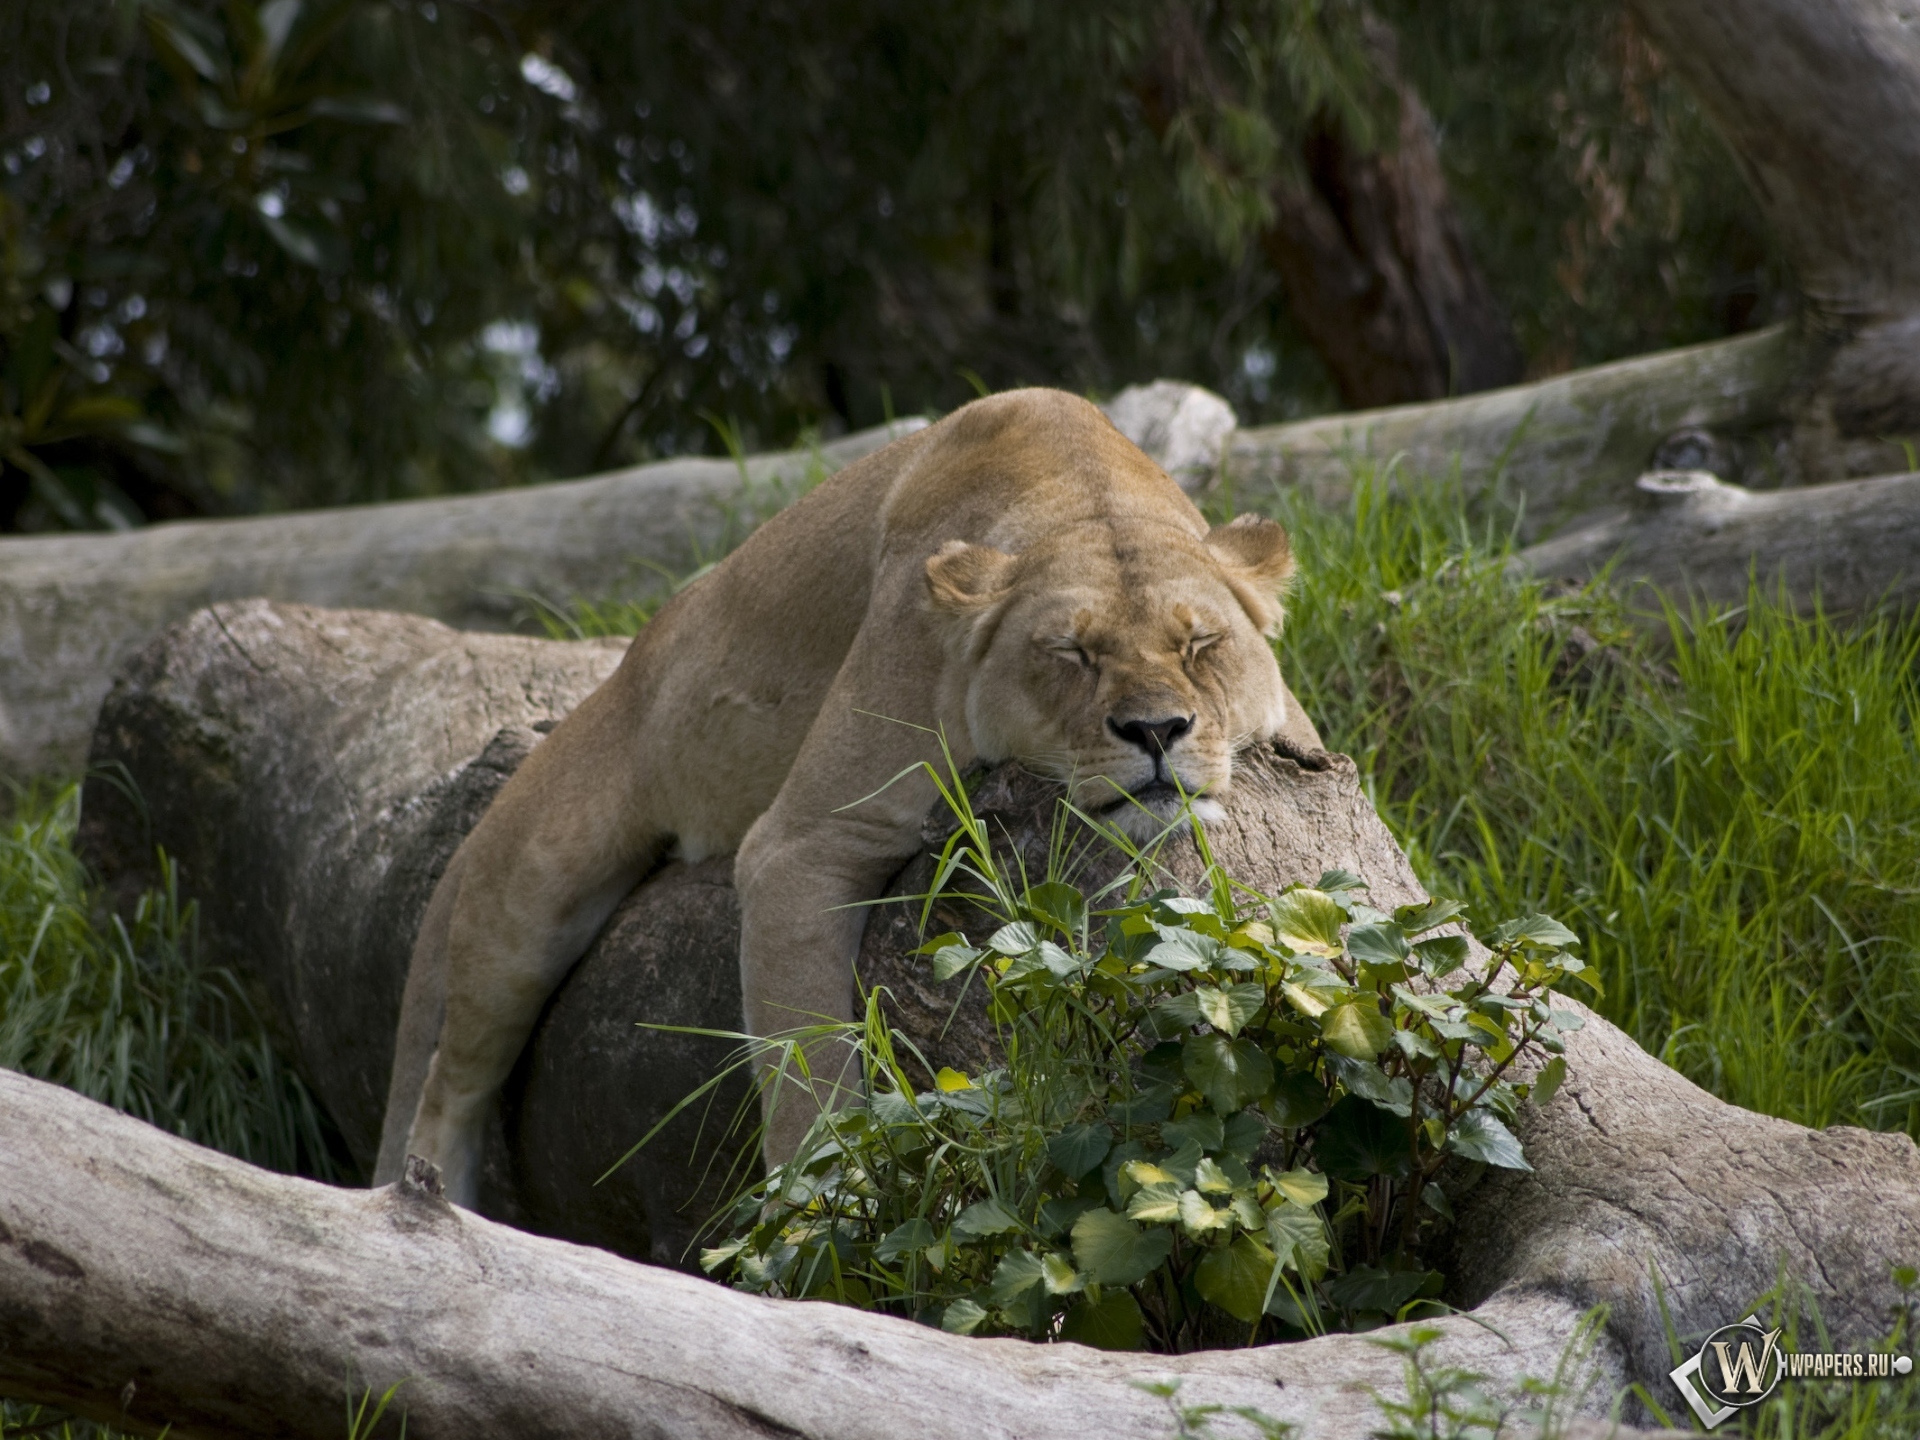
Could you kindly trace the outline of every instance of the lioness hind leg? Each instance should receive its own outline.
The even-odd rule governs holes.
[[[458,884],[446,919],[444,1017],[402,1154],[418,1154],[438,1165],[447,1197],[470,1207],[476,1198],[486,1118],[547,1000],[619,903],[661,852],[668,837],[643,821],[644,779],[632,773],[609,775],[606,764],[568,754],[561,728],[527,760],[462,846],[448,877]]]

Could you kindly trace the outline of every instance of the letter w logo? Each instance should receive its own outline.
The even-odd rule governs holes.
[[[1775,1329],[1762,1336],[1760,1352],[1756,1359],[1753,1345],[1745,1341],[1739,1342],[1733,1360],[1729,1358],[1729,1342],[1713,1341],[1711,1348],[1716,1352],[1721,1370],[1721,1392],[1729,1396],[1741,1393],[1763,1395],[1769,1387],[1766,1376],[1780,1329]]]

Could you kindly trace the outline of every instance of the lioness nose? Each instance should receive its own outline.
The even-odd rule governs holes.
[[[1141,749],[1151,757],[1166,753],[1178,739],[1192,728],[1192,716],[1147,720],[1136,719],[1120,722],[1108,717],[1107,724],[1116,735]]]

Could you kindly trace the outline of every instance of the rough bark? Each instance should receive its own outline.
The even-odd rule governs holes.
[[[1820,480],[1865,473],[1857,458],[1887,435],[1920,435],[1920,191],[1920,31],[1906,0],[1840,0],[1811,6],[1787,0],[1629,0],[1634,13],[1726,138],[1765,215],[1793,261],[1816,368],[1793,416],[1801,464]],[[1891,470],[1899,463],[1890,457],[1872,469]]]
[[[1611,564],[1623,584],[1650,586],[1683,604],[1690,596],[1733,606],[1746,602],[1750,576],[1770,595],[1779,586],[1804,608],[1817,602],[1828,615],[1861,614],[1882,605],[1907,612],[1920,607],[1920,472],[1760,493],[1722,482],[1708,472],[1651,472],[1637,481],[1634,505],[1520,552],[1515,565],[1545,578],[1586,581]]]
[[[507,631],[528,613],[534,595],[554,601],[648,590],[665,574],[685,574],[801,483],[815,457],[796,452],[751,458],[743,469],[724,459],[680,459],[570,482],[460,497],[242,519],[174,522],[123,533],[0,539],[0,775],[76,769],[114,667],[166,626],[215,601],[258,595],[303,603],[400,609],[431,615],[463,628]],[[911,420],[822,446],[818,461],[834,470],[924,422]]]
[[[1632,12],[1724,135],[1772,226],[1793,259],[1800,290],[1820,328],[1842,332],[1920,311],[1920,186],[1920,39],[1911,5],[1901,0],[1829,0],[1813,6],[1794,0],[1628,0]]]
[[[1364,1435],[1378,1419],[1363,1387],[1393,1388],[1395,1369],[1361,1337],[1167,1360],[959,1338],[823,1306],[774,1304],[497,1227],[408,1192],[345,1193],[262,1175],[68,1098],[29,1101],[30,1081],[5,1080],[0,1147],[31,1160],[0,1179],[0,1389],[112,1411],[125,1384],[192,1434],[333,1434],[341,1387],[408,1381],[409,1433],[987,1435],[1167,1433],[1167,1414],[1124,1381],[1185,1375],[1187,1400],[1255,1404],[1331,1440]],[[437,865],[546,720],[611,664],[613,649],[455,633],[415,617],[320,612],[253,601],[203,612],[153,644],[125,672],[104,712],[96,758],[121,762],[147,799],[147,823],[108,785],[87,791],[88,843],[125,884],[154,839],[176,851],[214,956],[247,968],[282,1014],[302,1067],[363,1156],[371,1147],[409,937]],[[1841,1347],[1881,1337],[1900,1301],[1889,1266],[1920,1259],[1920,1155],[1906,1137],[1805,1129],[1726,1107],[1662,1066],[1597,1016],[1572,1040],[1566,1085],[1522,1130],[1535,1172],[1494,1176],[1461,1194],[1447,1262],[1455,1300],[1474,1314],[1444,1322],[1446,1357],[1508,1385],[1551,1368],[1589,1305],[1612,1307],[1594,1354],[1593,1415],[1631,1380],[1672,1403],[1664,1303],[1683,1341],[1735,1318],[1782,1273],[1808,1288]],[[552,1003],[504,1104],[486,1204],[527,1224],[633,1254],[678,1259],[713,1139],[671,1134],[595,1190],[589,1182],[716,1058],[633,1022],[739,1023],[726,862],[666,869],[637,888]],[[1379,904],[1417,898],[1420,888],[1343,756],[1251,753],[1211,843],[1249,884],[1276,887],[1340,864],[1370,878]],[[867,933],[861,971],[902,991],[901,1021],[929,1039],[949,1004],[904,955],[915,927],[886,908]],[[1015,847],[1044,849],[1052,790],[1006,770],[986,779],[979,799]],[[895,891],[925,884],[910,865]]]
[[[1396,1365],[1361,1336],[1189,1357],[1115,1356],[1075,1346],[969,1339],[832,1305],[764,1300],[588,1248],[526,1234],[452,1208],[418,1183],[354,1192],[275,1175],[196,1147],[53,1086],[0,1071],[0,1148],[10,1158],[0,1200],[0,1390],[64,1405],[148,1434],[170,1421],[180,1440],[339,1440],[349,1399],[400,1384],[393,1419],[378,1432],[411,1436],[711,1440],[893,1440],[990,1440],[1097,1433],[1118,1440],[1164,1440],[1175,1428],[1166,1406],[1132,1382],[1179,1379],[1182,1402],[1245,1404],[1302,1421],[1313,1440],[1360,1440],[1379,1417],[1364,1386],[1397,1391]],[[1482,1316],[1516,1343],[1465,1321],[1452,1321],[1440,1358],[1503,1375],[1549,1374],[1579,1310],[1568,1302],[1515,1293],[1482,1306]],[[1614,1427],[1587,1423],[1556,1440],[1602,1440]]]
[[[1227,473],[1242,495],[1280,487],[1299,488],[1324,503],[1341,503],[1352,491],[1355,462],[1394,466],[1401,483],[1458,475],[1469,493],[1497,486],[1509,499],[1524,500],[1523,531],[1535,539],[1592,510],[1623,502],[1668,438],[1687,430],[1723,436],[1734,453],[1725,463],[1733,479],[1792,462],[1780,449],[1780,420],[1805,371],[1804,346],[1790,330],[1779,327],[1747,336],[1640,357],[1475,396],[1240,430],[1228,442]]]

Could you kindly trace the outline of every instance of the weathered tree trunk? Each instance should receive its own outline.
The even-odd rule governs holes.
[[[466,629],[508,630],[538,596],[553,602],[642,591],[692,569],[798,489],[816,457],[796,452],[750,458],[743,466],[717,459],[683,458],[582,480],[466,496],[253,518],[166,523],[124,533],[0,538],[0,776],[77,768],[114,667],[168,625],[215,601],[259,595],[311,604],[393,608],[430,615]],[[843,438],[819,450],[817,463],[835,470],[924,422],[916,420]]]
[[[1353,490],[1355,461],[1383,467],[1393,462],[1398,483],[1445,479],[1457,472],[1468,493],[1497,486],[1507,498],[1524,501],[1523,533],[1536,539],[1595,509],[1622,503],[1668,437],[1682,431],[1706,431],[1725,439],[1733,455],[1731,480],[1760,475],[1777,462],[1782,415],[1804,372],[1804,345],[1792,330],[1778,327],[1747,336],[1649,355],[1457,400],[1345,414],[1237,431],[1228,442],[1227,474],[1244,504],[1271,488],[1299,488],[1325,504],[1341,503]]]
[[[26,1082],[0,1077],[0,1389],[112,1413],[131,1378],[137,1416],[178,1418],[186,1435],[334,1435],[342,1384],[380,1389],[406,1376],[409,1434],[885,1435],[1167,1434],[1168,1414],[1127,1380],[1186,1376],[1185,1401],[1253,1404],[1329,1440],[1359,1439],[1379,1421],[1364,1387],[1395,1388],[1396,1368],[1362,1337],[1170,1359],[952,1337],[823,1305],[771,1303],[503,1229],[405,1190],[345,1193],[258,1173]],[[121,761],[145,794],[152,829],[106,785],[88,788],[89,843],[126,882],[154,839],[177,853],[213,956],[247,968],[279,1011],[302,1068],[363,1156],[370,1151],[409,938],[438,865],[539,729],[612,662],[612,648],[455,633],[417,617],[332,613],[254,602],[205,611],[150,646],[123,674],[104,713],[96,758]],[[1807,1288],[1842,1347],[1881,1337],[1902,1300],[1889,1268],[1920,1256],[1920,1155],[1905,1136],[1809,1131],[1716,1102],[1596,1017],[1571,1040],[1567,1083],[1522,1129],[1534,1173],[1494,1175],[1462,1194],[1445,1264],[1463,1317],[1446,1320],[1442,1359],[1484,1372],[1501,1388],[1550,1372],[1588,1306],[1610,1305],[1585,1414],[1636,1380],[1672,1407],[1667,1324],[1687,1340],[1736,1318],[1784,1272]],[[551,1232],[675,1261],[710,1188],[714,1134],[670,1133],[599,1188],[591,1180],[718,1058],[635,1022],[738,1025],[735,919],[725,861],[666,869],[637,888],[556,997],[510,1086],[490,1168],[488,1204]],[[1217,854],[1248,883],[1274,888],[1340,864],[1369,878],[1381,905],[1417,898],[1420,888],[1342,756],[1250,753],[1211,836]],[[902,993],[901,1023],[930,1041],[949,1004],[904,951],[918,938],[903,912],[883,909],[866,934],[861,973]],[[1044,850],[1054,791],[1010,769],[988,777],[978,796],[1016,847]],[[895,890],[911,894],[925,879],[910,865]]]
[[[271,1174],[192,1145],[63,1090],[0,1070],[0,1337],[0,1391],[62,1405],[146,1434],[170,1422],[180,1440],[338,1440],[351,1402],[400,1386],[382,1434],[420,1437],[514,1436],[518,1440],[761,1440],[772,1435],[820,1440],[986,1440],[1095,1434],[1121,1440],[1164,1440],[1175,1428],[1167,1406],[1133,1382],[1179,1379],[1182,1402],[1244,1404],[1305,1422],[1312,1440],[1360,1440],[1379,1418],[1365,1387],[1397,1392],[1397,1367],[1363,1336],[1178,1358],[1108,1354],[1076,1346],[970,1339],[833,1305],[765,1300],[586,1248],[522,1233],[454,1208],[417,1183],[353,1192]],[[1456,1319],[1435,1358],[1500,1375],[1551,1374],[1578,1305],[1515,1292],[1480,1307],[1491,1330]],[[1556,1440],[1638,1435],[1587,1421],[1556,1433]]]
[[[1629,0],[1630,8],[1728,141],[1770,223],[1792,256],[1801,293],[1819,327],[1844,333],[1920,310],[1920,62],[1920,40],[1911,6],[1898,0],[1826,0],[1814,6],[1795,0]]]
[[[1277,222],[1261,235],[1261,249],[1284,283],[1288,305],[1350,408],[1382,406],[1474,392],[1515,383],[1522,374],[1522,356],[1507,319],[1474,261],[1442,171],[1433,121],[1413,87],[1401,76],[1392,32],[1377,20],[1368,27],[1378,69],[1397,99],[1398,122],[1390,143],[1375,153],[1364,150],[1329,116],[1314,128],[1305,149],[1305,182],[1284,185],[1276,192]]]
[[[1902,611],[1920,610],[1920,472],[1792,489],[1756,492],[1721,482],[1709,473],[1653,471],[1636,482],[1635,502],[1628,509],[1523,550],[1515,565],[1547,579],[1589,580],[1611,563],[1623,585],[1649,585],[1683,604],[1690,596],[1729,606],[1746,603],[1751,576],[1770,595],[1778,584],[1804,608],[1817,601],[1828,615],[1861,614],[1883,604]]]

